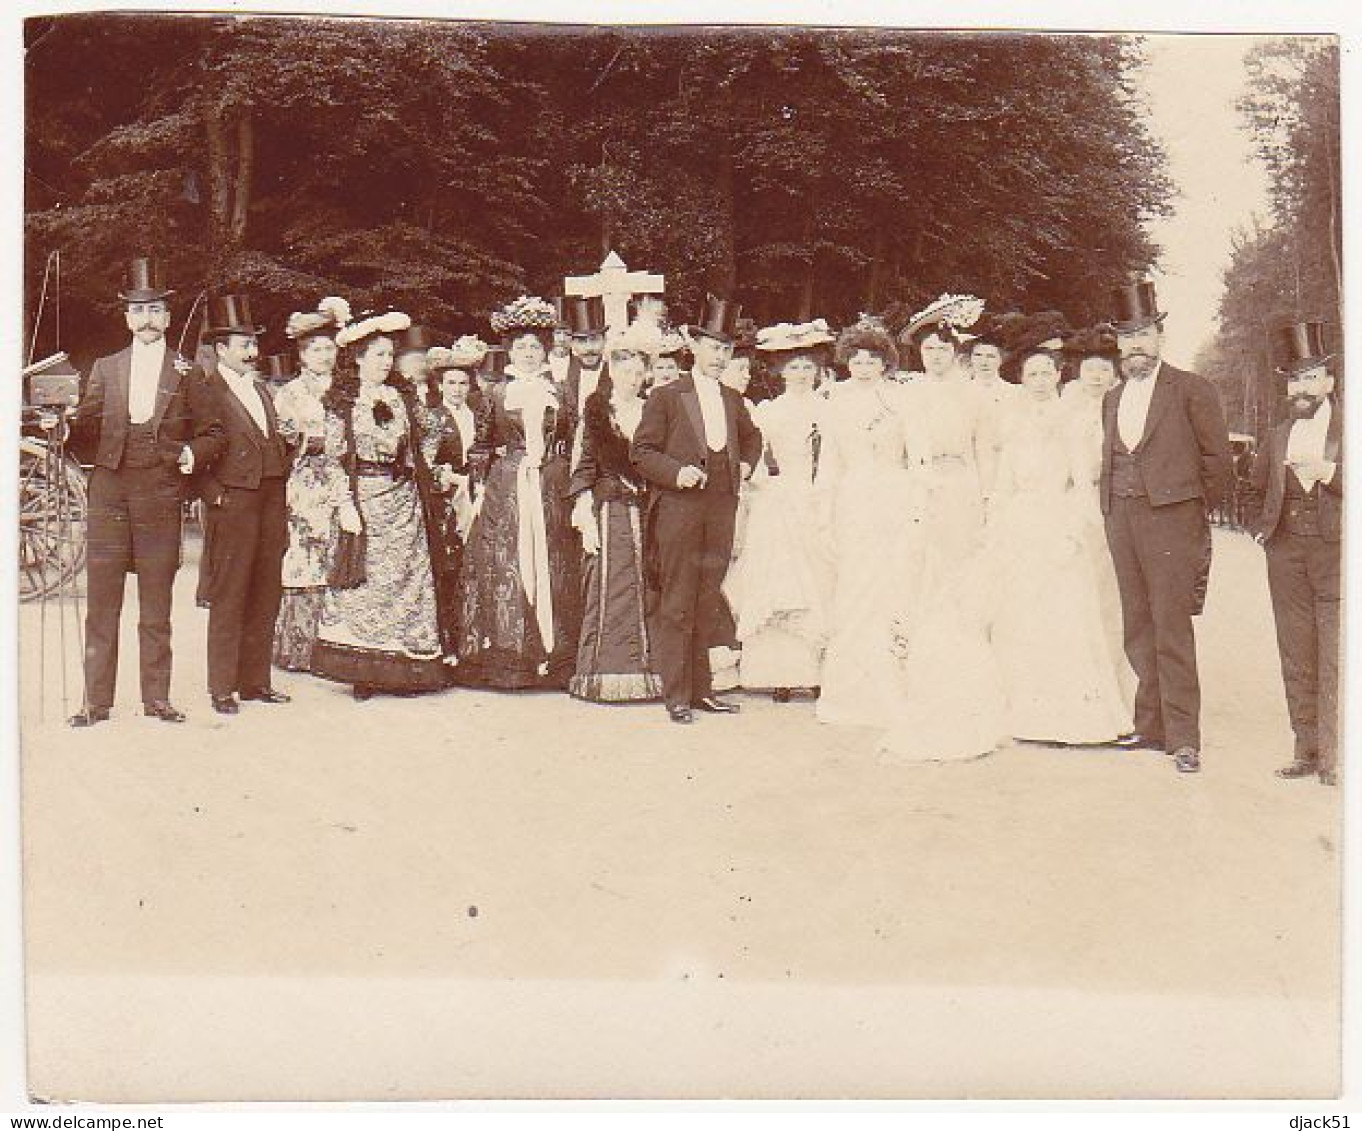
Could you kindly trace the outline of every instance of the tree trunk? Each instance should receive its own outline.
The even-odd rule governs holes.
[[[236,176],[230,234],[233,250],[238,250],[244,246],[253,185],[253,175],[255,162],[253,121],[249,108],[241,111],[237,124]]]
[[[874,229],[872,250],[865,309],[868,313],[880,309],[880,294],[883,282],[884,237],[882,228],[877,224]]]
[[[806,201],[802,237],[803,246],[807,257],[804,265],[803,278],[798,305],[797,321],[808,322],[812,317],[817,259],[817,251],[815,243],[818,202],[817,182],[810,185],[806,193]]]
[[[231,182],[229,146],[222,121],[214,106],[208,105],[204,107],[208,159],[209,209],[207,232],[207,245],[212,266],[209,279],[210,286],[220,277],[220,269],[229,241],[231,202]]]

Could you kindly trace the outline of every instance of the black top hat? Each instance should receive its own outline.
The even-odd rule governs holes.
[[[560,328],[565,328],[567,324],[567,307],[570,300],[563,296],[555,296],[549,300],[554,308],[557,323]]]
[[[264,359],[263,374],[270,382],[281,383],[290,379],[294,374],[290,357],[283,354],[273,354]]]
[[[733,301],[716,297],[711,294],[707,296],[699,318],[687,328],[693,334],[700,334],[731,345],[734,341],[742,305]]]
[[[1322,365],[1333,356],[1327,349],[1324,336],[1324,322],[1317,320],[1287,323],[1277,328],[1274,335],[1277,373],[1289,376],[1295,373]]]
[[[264,327],[257,325],[251,314],[249,297],[244,295],[225,295],[209,297],[206,304],[204,338],[224,337],[234,334],[257,335],[264,334]]]
[[[423,354],[436,344],[434,337],[434,332],[424,325],[414,324],[396,335],[394,341],[394,360],[407,352],[419,352]]]
[[[606,328],[606,313],[603,299],[598,296],[585,297],[569,296],[562,300],[562,308],[560,314],[560,322],[573,337],[591,336],[604,333]]]
[[[1117,288],[1111,294],[1113,316],[1111,321],[1118,333],[1132,333],[1143,329],[1150,325],[1162,323],[1167,314],[1157,309],[1157,299],[1153,282],[1142,278]]]
[[[117,296],[125,303],[141,303],[163,300],[175,292],[166,288],[160,263],[148,257],[139,257],[130,261],[127,277],[126,289]]]

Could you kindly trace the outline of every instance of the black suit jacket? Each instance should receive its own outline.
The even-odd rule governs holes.
[[[278,443],[286,469],[290,458],[287,446],[280,437],[276,411],[266,383],[257,377],[254,385],[261,394],[271,440],[262,433],[253,418],[218,372],[206,376],[200,371],[194,375],[203,381],[210,412],[223,428],[224,442],[219,454],[200,468],[196,465],[196,480],[199,496],[212,506],[221,502],[225,487],[258,489],[261,482],[267,443]]]
[[[214,414],[202,377],[168,345],[159,377],[156,400],[150,423],[159,457],[168,470],[176,471],[182,449],[188,446],[192,452],[196,469],[217,457],[225,444],[224,430]],[[79,449],[94,447],[93,464],[116,471],[122,464],[130,425],[129,409],[132,345],[117,353],[95,360],[85,391],[70,424],[70,439]]]
[[[1217,505],[1227,492],[1232,470],[1228,432],[1218,394],[1208,380],[1165,363],[1160,364],[1142,438],[1133,451],[1150,505],[1158,507],[1200,498],[1208,506]],[[1103,406],[1104,433],[1100,489],[1102,511],[1110,512],[1113,455],[1117,438],[1117,413],[1124,382],[1107,392]]]
[[[704,469],[708,460],[708,449],[694,376],[688,374],[665,386],[653,390],[646,401],[641,421],[632,440],[631,457],[639,470],[657,492],[677,491],[677,473],[687,464]],[[730,463],[731,481],[736,487],[741,481],[740,462],[754,467],[761,453],[761,434],[751,419],[745,402],[737,392],[721,384],[720,390],[726,418],[728,440],[726,449]]]
[[[1277,531],[1281,516],[1288,470],[1285,463],[1289,438],[1293,420],[1288,419],[1273,427],[1254,462],[1250,483],[1248,504],[1251,528],[1265,540],[1270,540]],[[1313,489],[1318,502],[1321,538],[1331,542],[1340,542],[1343,505],[1343,486],[1342,406],[1335,400],[1326,437],[1324,457],[1336,464],[1334,476],[1328,483],[1317,484]]]

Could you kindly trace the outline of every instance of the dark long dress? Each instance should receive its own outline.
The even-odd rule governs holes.
[[[432,550],[432,561],[437,577],[437,600],[440,606],[442,635],[447,633],[450,643],[449,654],[457,654],[460,637],[459,628],[463,614],[463,588],[462,577],[464,543],[459,531],[459,516],[468,504],[466,483],[469,471],[469,461],[462,434],[451,412],[442,403],[427,411],[427,424],[433,444],[432,470],[444,469],[460,478],[453,487],[436,490],[433,499],[433,529],[439,547]]]
[[[479,511],[470,528],[462,565],[462,617],[457,678],[468,685],[501,689],[566,688],[574,671],[581,620],[581,547],[572,525],[568,487],[573,415],[548,377],[511,376],[508,380],[489,389],[478,411],[477,432],[468,463],[481,493]],[[527,437],[527,415],[538,434]]]
[[[661,677],[654,670],[646,622],[642,540],[642,509],[647,485],[628,457],[633,425],[622,426],[609,401],[610,386],[608,382],[586,399],[581,458],[571,480],[570,491],[575,497],[589,491],[600,536],[600,549],[584,561],[584,616],[575,672],[568,690],[575,697],[598,702],[647,701],[662,697]]]

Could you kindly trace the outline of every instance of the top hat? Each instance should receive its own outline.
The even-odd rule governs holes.
[[[562,308],[559,315],[560,321],[571,336],[578,337],[591,336],[604,333],[606,328],[606,313],[603,299],[598,296],[585,297],[569,296],[562,300]]]
[[[414,352],[427,353],[435,344],[433,333],[428,327],[420,324],[414,324],[397,334],[394,340],[394,359],[398,358],[407,353]]]
[[[1277,328],[1274,335],[1277,362],[1276,373],[1287,376],[1322,365],[1332,357],[1325,344],[1323,321],[1313,320],[1285,324]]]
[[[117,295],[124,303],[142,303],[163,300],[175,292],[166,288],[160,263],[148,257],[140,257],[132,259],[128,267],[126,289]]]
[[[264,327],[257,325],[251,314],[249,297],[245,295],[210,296],[206,303],[204,337],[210,338],[221,337],[237,334],[257,336],[264,333]]]
[[[735,338],[741,307],[739,303],[727,299],[717,298],[711,294],[707,296],[699,318],[687,328],[693,334],[700,334],[731,345]]]
[[[559,328],[565,328],[567,324],[567,306],[571,300],[564,296],[554,296],[549,300],[554,309],[556,321]]]
[[[1140,279],[1118,287],[1111,292],[1112,315],[1111,322],[1118,333],[1133,333],[1152,325],[1161,324],[1167,314],[1158,310],[1154,283],[1146,279]]]
[[[282,354],[275,354],[264,358],[263,375],[270,382],[281,383],[290,379],[293,375],[292,361],[288,355]]]

